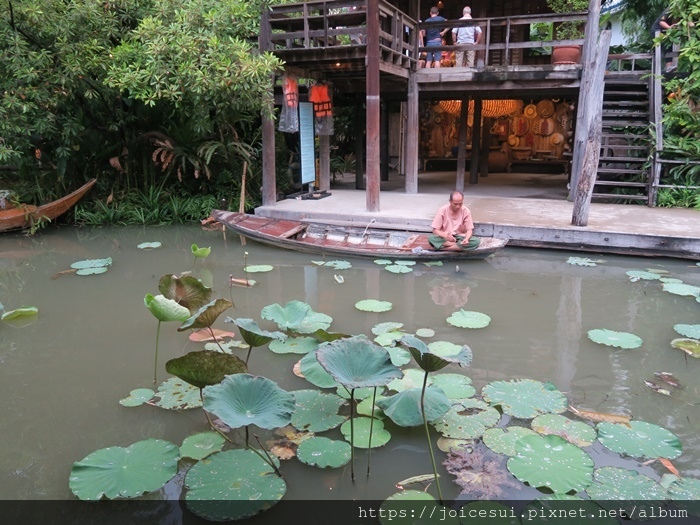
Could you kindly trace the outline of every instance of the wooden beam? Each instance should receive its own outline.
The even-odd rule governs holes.
[[[457,158],[457,168],[455,189],[460,192],[464,192],[464,180],[465,174],[466,152],[467,126],[468,115],[469,97],[462,97],[459,121],[458,153]]]
[[[330,135],[319,135],[319,187],[320,190],[330,190]]]
[[[401,124],[405,126],[405,146],[404,150],[405,176],[405,192],[408,194],[416,194],[418,191],[418,166],[419,144],[419,97],[418,86],[416,82],[416,73],[412,71],[409,76],[408,85],[408,90],[406,106],[407,110],[406,122]]]
[[[481,153],[480,151],[481,135],[482,99],[478,98],[474,100],[472,131],[472,146],[470,166],[470,184],[477,184],[478,182],[479,161]]]
[[[380,60],[379,43],[379,0],[367,0],[367,68],[366,91],[366,191],[366,211],[371,212],[380,212],[380,143],[379,139],[380,129],[380,75],[379,64]]]

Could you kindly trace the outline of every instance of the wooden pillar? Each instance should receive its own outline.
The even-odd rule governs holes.
[[[366,73],[366,189],[366,212],[380,212],[380,143],[379,139],[380,125],[380,112],[379,27],[379,0],[367,0],[367,41],[366,48],[367,52]]]
[[[469,97],[464,97],[461,101],[461,105],[459,121],[458,151],[457,160],[457,169],[455,190],[462,192],[464,191],[465,164],[466,162],[466,147],[467,129]]]
[[[380,177],[382,181],[389,181],[389,127],[388,106],[386,101],[382,101],[380,104],[381,115],[380,113]]]
[[[355,146],[355,156],[356,160],[355,177],[355,188],[361,190],[365,190],[365,181],[364,177],[365,171],[365,157],[364,153],[365,141],[363,130],[365,130],[365,115],[362,110],[362,104],[361,99],[357,98],[355,104],[355,127],[356,131]]]
[[[262,205],[271,205],[277,202],[275,152],[274,91],[275,77],[273,74],[270,78],[270,82],[267,94],[263,102],[262,115],[262,142],[263,146],[262,163]],[[269,13],[266,9],[263,9],[259,37],[259,48],[263,51],[270,50],[270,36]]]
[[[318,185],[319,189],[324,190],[330,189],[330,135],[319,135],[319,178]]]
[[[406,106],[405,139],[404,157],[405,173],[405,192],[408,194],[416,194],[418,191],[418,166],[419,144],[419,99],[418,86],[416,80],[416,73],[410,70],[408,81],[408,92]]]
[[[481,136],[482,99],[478,98],[474,100],[472,131],[472,146],[470,166],[470,184],[478,184],[478,178],[479,162],[481,154],[480,150]]]
[[[484,125],[481,131],[481,147],[480,158],[479,173],[480,177],[488,177],[488,165],[490,150],[490,140],[491,118],[483,118]]]

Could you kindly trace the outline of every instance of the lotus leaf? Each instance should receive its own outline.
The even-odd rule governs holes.
[[[400,261],[396,261],[394,264],[398,265],[407,266],[414,266],[416,265],[416,261],[408,260],[398,260]]]
[[[567,398],[551,384],[529,379],[517,379],[508,381],[495,381],[485,386],[482,393],[484,400],[495,406],[501,406],[503,412],[516,418],[529,419],[541,414],[552,413],[560,413],[566,411],[568,406]]]
[[[362,388],[355,388],[353,392],[353,397],[356,401],[363,400],[370,397],[374,395],[375,387],[364,387]],[[344,399],[350,400],[351,395],[350,391],[345,387],[341,385],[336,388],[336,394]]]
[[[297,449],[297,457],[303,463],[321,468],[337,468],[346,464],[350,461],[351,453],[351,445],[345,441],[334,440],[324,437],[313,437],[302,442]]]
[[[668,277],[663,277],[659,279],[662,283],[675,283],[682,284],[683,282],[681,279]]]
[[[566,263],[574,265],[585,266],[597,266],[597,263],[589,258],[575,257],[569,257],[566,262]]]
[[[96,275],[99,274],[106,273],[109,267],[104,266],[102,267],[95,267],[78,269],[75,273],[80,276]]]
[[[338,411],[341,406],[345,404],[345,400],[337,395],[319,392],[318,390],[299,390],[292,392],[295,399],[296,410],[292,416],[291,423],[296,429],[317,433],[326,431],[337,427],[345,421],[346,417],[338,415]]]
[[[160,384],[156,393],[158,399],[153,403],[158,407],[166,409],[177,410],[197,408],[202,406],[200,389],[176,377],[173,377]]]
[[[155,393],[152,389],[144,388],[136,389],[131,391],[129,396],[119,401],[122,406],[129,407],[135,407],[140,406],[152,399]]]
[[[463,449],[471,450],[474,445],[474,440],[468,439],[458,439],[448,438],[441,436],[437,441],[437,445],[438,449],[444,452],[454,452]]]
[[[199,389],[220,383],[227,375],[243,373],[247,372],[247,366],[240,358],[224,353],[206,350],[191,352],[181,357],[172,359],[166,362],[166,371],[193,385]]]
[[[443,373],[439,374],[435,374],[431,376],[431,384],[442,389],[449,400],[461,400],[473,397],[476,391],[472,384],[472,380],[468,377],[460,374]]]
[[[671,341],[671,347],[681,350],[690,356],[696,358],[700,358],[700,340],[687,338],[679,338]]]
[[[700,287],[686,284],[676,283],[665,283],[663,286],[663,290],[676,295],[687,296],[692,296],[700,299]]]
[[[512,457],[516,455],[515,445],[517,441],[526,436],[532,435],[536,435],[536,432],[526,427],[511,426],[507,428],[491,428],[485,431],[483,435],[483,441],[486,446],[494,452]]]
[[[630,333],[620,332],[604,329],[595,329],[588,331],[588,338],[596,343],[617,348],[630,349],[640,348],[643,342],[642,339],[635,335]]]
[[[413,358],[420,367],[427,372],[431,372],[439,370],[450,364],[456,364],[461,367],[465,367],[470,365],[472,360],[472,353],[470,348],[465,345],[458,352],[451,355],[438,355],[431,350],[423,341],[413,336],[407,335],[402,338],[401,345],[407,347]]]
[[[439,356],[453,356],[459,353],[462,348],[462,346],[456,344],[451,342],[445,341],[435,341],[428,344],[429,351],[433,354]]]
[[[175,301],[189,310],[191,314],[195,312],[204,305],[211,301],[212,289],[206,286],[198,279],[192,276],[188,276],[178,277],[174,275],[163,275],[159,281],[158,288],[161,294],[165,297]]]
[[[245,318],[239,318],[232,321],[238,326],[241,336],[248,345],[252,347],[259,347],[264,345],[275,339],[285,340],[287,336],[281,332],[270,332],[261,329],[253,319]]]
[[[377,312],[375,313],[385,312],[391,310],[393,306],[391,302],[386,301],[382,301],[371,299],[367,299],[356,302],[355,307],[359,310],[369,312]]]
[[[187,472],[185,483],[188,490],[185,497],[187,507],[196,514],[209,520],[220,521],[243,519],[268,509],[277,503],[286,493],[286,483],[281,477],[277,476],[272,467],[251,450],[238,449],[219,452],[200,461]]]
[[[153,296],[152,294],[146,294],[144,301],[145,305],[149,310],[160,322],[179,321],[186,321],[190,316],[190,311],[186,308],[173,300],[166,298],[162,295]]]
[[[432,329],[428,328],[421,328],[417,330],[416,331],[415,335],[418,337],[423,338],[429,338],[434,336],[436,332]]]
[[[208,329],[201,329],[193,332],[189,334],[188,339],[193,342],[223,341],[226,338],[231,338],[235,337],[235,333],[218,329],[206,328]]]
[[[597,437],[596,430],[592,427],[585,423],[571,420],[559,414],[543,414],[535,418],[531,424],[532,429],[541,434],[552,435],[557,435],[569,442],[580,447],[586,447],[592,445],[595,441]]]
[[[508,470],[521,481],[537,488],[545,487],[556,493],[578,492],[585,489],[591,484],[594,462],[588,454],[578,447],[555,435],[530,435],[521,438],[515,444],[516,455],[510,458],[507,463]]]
[[[622,509],[627,510],[628,516],[632,506],[645,501],[661,501],[668,498],[668,493],[662,486],[650,478],[635,471],[617,467],[602,467],[595,470],[593,478],[594,482],[586,490],[591,499],[599,501],[602,506],[609,507],[612,503],[607,500],[624,501],[624,503],[616,503],[615,506],[622,505]],[[637,505],[637,510],[643,510],[643,503],[641,507]]]
[[[384,266],[385,265],[389,265],[393,263],[393,261],[389,260],[380,259],[378,260],[374,260],[374,262],[375,264]]]
[[[394,345],[396,341],[400,340],[405,334],[403,332],[395,331],[391,331],[393,332],[388,332],[377,335],[374,339],[375,342],[380,345],[386,347]]]
[[[178,328],[178,331],[183,331],[189,329],[198,329],[211,327],[218,317],[227,309],[232,307],[233,303],[226,299],[217,299],[202,306],[188,319]]]
[[[674,330],[681,335],[687,338],[700,339],[700,324],[693,325],[685,324],[674,324]]]
[[[334,261],[329,261],[324,264],[324,266],[327,266],[337,270],[343,270],[352,268],[352,264],[348,261],[342,260],[332,260]]]
[[[210,254],[211,251],[211,247],[201,247],[201,248],[196,244],[192,244],[191,247],[191,252],[195,257],[196,258],[207,258]]]
[[[316,358],[316,352],[311,352],[302,358],[300,362],[300,370],[306,380],[320,388],[335,388],[339,385],[318,362]]]
[[[246,266],[244,269],[245,272],[250,273],[264,273],[272,271],[274,267],[270,265],[252,265],[250,266]]]
[[[409,352],[401,348],[395,347],[386,347],[387,350],[390,356],[392,364],[398,367],[400,367],[406,364],[411,361],[411,356]]]
[[[339,383],[349,389],[384,386],[393,379],[402,377],[402,371],[392,364],[388,352],[383,348],[373,343],[364,336],[355,336],[350,338],[330,342],[320,346],[316,352],[316,358],[324,369]]]
[[[313,336],[320,342],[328,342],[333,341],[339,339],[352,337],[348,334],[336,333],[332,333],[322,329],[320,329],[313,332]]]
[[[269,348],[272,352],[280,354],[288,354],[292,353],[297,354],[305,354],[317,350],[319,343],[314,337],[301,337],[291,338],[291,337],[284,340],[274,340],[269,343]]]
[[[266,378],[243,373],[228,376],[219,384],[203,388],[204,408],[218,417],[231,428],[238,428],[253,424],[261,428],[272,429],[289,424],[295,409],[294,395],[281,389],[276,383]]]
[[[492,319],[487,315],[483,313],[472,311],[466,311],[460,308],[460,311],[453,313],[447,320],[448,323],[457,327],[475,329],[483,328],[489,325]]]
[[[81,500],[100,500],[103,496],[109,499],[120,498],[133,498],[159,489],[177,473],[177,463],[179,456],[179,451],[177,446],[167,441],[155,439],[148,439],[133,444],[128,447],[110,447],[98,450],[90,454],[80,461],[73,464],[69,481],[70,490]]]
[[[371,332],[375,335],[379,335],[392,332],[399,332],[404,325],[403,323],[397,322],[383,322],[378,324],[371,328]]]
[[[406,390],[378,402],[379,406],[390,419],[399,426],[406,427],[418,426],[424,423],[421,408],[422,389],[415,388]],[[425,417],[428,422],[435,420],[443,416],[449,410],[452,405],[441,389],[434,387],[428,387],[425,391],[424,403],[425,411]]]
[[[218,433],[213,431],[208,431],[191,435],[186,438],[180,447],[180,456],[199,460],[203,459],[216,452],[220,451],[226,442],[224,437]]]
[[[404,370],[404,378],[392,380],[387,386],[387,389],[398,392],[413,388],[421,388],[425,379],[425,373],[421,370],[412,368],[410,369]],[[432,385],[432,377],[428,377],[427,381],[427,385]]]
[[[441,418],[431,423],[435,429],[444,436],[457,439],[475,439],[481,437],[484,433],[486,429],[495,426],[499,421],[501,416],[497,410],[489,406],[482,401],[475,399],[466,399],[457,404],[453,405],[447,413]]]
[[[156,241],[154,242],[144,242],[137,245],[138,250],[139,249],[154,249],[159,248],[163,245],[162,244],[161,242]]]
[[[369,396],[365,398],[359,403],[357,405],[355,411],[358,415],[362,415],[375,418],[382,419],[385,417],[383,411],[375,404],[373,407],[373,399],[375,403],[377,403],[386,397],[378,394],[377,396]]]
[[[105,267],[111,265],[112,261],[111,257],[104,259],[100,259],[84,260],[73,263],[70,267],[74,269],[81,269],[92,268]]]
[[[362,417],[355,417],[352,422],[354,429],[354,447],[368,449],[370,442],[370,427],[371,429],[371,448],[377,448],[385,445],[391,439],[391,435],[384,427],[384,423],[376,418]],[[342,424],[340,429],[346,440],[351,440],[351,421],[349,420]]]
[[[401,265],[397,263],[397,264],[386,265],[384,268],[388,271],[397,274],[410,273],[414,270],[411,267],[403,265]]]
[[[33,316],[38,314],[38,307],[29,306],[27,307],[23,307],[8,311],[2,314],[0,318],[1,320],[6,321],[26,317]]]
[[[700,501],[700,480],[686,477],[684,478],[678,478],[668,486],[668,493],[672,500],[689,501]]]
[[[295,300],[289,302],[283,307],[278,304],[269,305],[263,308],[260,315],[264,319],[270,320],[278,324],[279,328],[286,331],[292,331],[307,334],[311,334],[320,329],[325,330],[331,325],[332,318],[325,314],[313,311],[309,304]]]
[[[427,262],[423,262],[423,264],[427,267],[432,267],[434,266],[439,267],[443,266],[443,262],[441,261],[431,261]]]
[[[437,516],[442,515],[442,507],[438,505],[434,497],[429,492],[414,490],[405,490],[389,496],[386,500],[381,503],[378,522],[382,525],[419,525],[430,522],[431,512]],[[452,525],[447,522],[440,523],[446,525]],[[429,521],[423,521],[424,518]]]
[[[628,455],[635,458],[662,458],[673,459],[681,455],[682,447],[679,438],[663,427],[642,421],[631,421],[628,425],[601,422],[597,425],[598,439],[603,445],[614,452]]]
[[[640,280],[657,280],[661,278],[659,274],[646,271],[636,270],[626,271],[626,274],[630,279],[631,282],[636,282]]]
[[[242,341],[234,340],[228,340],[228,341],[216,343],[207,343],[204,345],[204,349],[223,353],[232,354],[234,349],[242,349],[246,350],[250,348],[250,345]]]

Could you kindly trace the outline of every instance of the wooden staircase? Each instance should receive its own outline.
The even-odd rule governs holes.
[[[592,198],[599,200],[622,202],[638,202],[649,203],[650,174],[649,158],[652,139],[649,132],[650,124],[650,71],[610,71],[606,73],[603,101],[601,147],[597,177]]]

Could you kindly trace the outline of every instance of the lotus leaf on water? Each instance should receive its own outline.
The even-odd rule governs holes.
[[[417,329],[415,334],[417,337],[424,338],[429,338],[434,336],[436,332],[432,329],[428,328],[420,328],[418,329]]]
[[[81,276],[96,275],[101,274],[107,272],[108,268],[107,266],[103,266],[99,267],[94,267],[78,269],[75,273]]]
[[[272,271],[275,268],[271,265],[252,265],[250,266],[246,266],[244,269],[245,272],[250,273],[264,273]]]
[[[232,354],[234,349],[242,349],[246,350],[250,348],[250,345],[249,345],[243,341],[233,340],[232,339],[224,342],[213,342],[204,344],[204,349],[207,350]]]
[[[485,386],[482,393],[485,400],[494,406],[500,406],[505,413],[514,417],[525,419],[533,418],[540,414],[565,412],[568,405],[566,397],[550,383],[543,383],[539,381],[528,379],[516,379],[508,381],[495,381]]]
[[[377,405],[372,403],[378,403],[386,397],[382,395],[378,395],[376,396],[369,396],[365,398],[357,404],[355,411],[358,415],[363,415],[369,417],[373,417],[379,419],[383,419],[385,416],[383,411]]]
[[[428,348],[431,353],[438,356],[454,356],[459,353],[462,348],[462,346],[456,344],[448,341],[434,341],[428,344]]]
[[[368,449],[370,444],[370,430],[371,432],[371,448],[377,448],[385,445],[391,439],[391,435],[384,427],[384,423],[376,418],[362,417],[354,417],[352,421],[354,436],[353,446],[359,448]],[[340,430],[346,440],[351,440],[351,421],[349,420],[342,424]]]
[[[179,304],[175,301],[167,298],[162,295],[153,296],[152,294],[147,294],[144,299],[144,304],[149,310],[160,322],[180,321],[186,321],[190,316],[190,311],[185,307]]]
[[[396,263],[396,264],[387,265],[383,268],[389,272],[397,274],[410,273],[413,271],[412,267]]]
[[[351,445],[345,441],[334,440],[324,437],[313,437],[302,442],[297,449],[297,457],[303,463],[321,468],[337,468],[349,463],[351,456]]]
[[[279,354],[288,354],[292,353],[297,354],[306,354],[315,351],[319,345],[318,341],[313,337],[290,337],[283,340],[272,340],[269,345],[269,349],[273,352]]]
[[[382,346],[388,347],[393,345],[405,335],[404,332],[396,331],[386,332],[378,335],[374,338],[374,342]]]
[[[386,333],[395,332],[399,332],[403,328],[404,324],[399,322],[383,322],[377,324],[371,328],[371,332],[375,335],[381,335]]]
[[[404,374],[402,378],[392,380],[387,386],[388,389],[398,392],[413,388],[418,388],[422,387],[425,377],[424,371],[414,368],[410,368],[403,371]],[[427,381],[427,385],[432,385],[432,377],[428,377]]]
[[[142,250],[149,249],[154,249],[162,247],[162,243],[158,241],[154,241],[156,242],[144,242],[137,245],[137,248]]]
[[[197,515],[213,521],[223,521],[243,519],[259,513],[275,505],[286,494],[286,482],[277,475],[272,467],[251,450],[238,449],[219,452],[196,463],[187,473],[184,483],[188,490],[185,497],[187,507]]]
[[[681,279],[668,277],[661,277],[659,280],[663,283],[676,283],[680,284],[684,282]]]
[[[691,325],[689,324],[674,324],[674,330],[679,334],[687,338],[700,339],[700,324]]]
[[[3,313],[0,319],[4,321],[7,321],[20,318],[33,316],[38,314],[38,308],[31,306],[14,309]]]
[[[382,301],[371,299],[368,299],[359,301],[355,304],[355,308],[361,311],[381,313],[379,312],[385,312],[391,310],[393,306],[391,302],[386,301]]]
[[[491,321],[491,317],[481,312],[467,311],[460,309],[459,311],[455,312],[449,317],[447,318],[447,322],[452,325],[457,327],[475,329],[483,328],[489,325]]]
[[[645,509],[644,502],[657,502],[668,499],[668,493],[661,485],[650,478],[635,471],[617,467],[602,467],[595,470],[593,478],[594,482],[586,490],[591,499],[595,499],[604,507],[622,508],[629,514],[632,506],[636,506],[638,511]]]
[[[484,433],[486,429],[494,426],[499,422],[501,415],[495,408],[489,406],[481,400],[473,399],[466,399],[452,406],[448,412],[441,418],[432,422],[433,427],[444,436],[457,439],[473,439],[481,437]]]
[[[294,395],[281,389],[275,382],[263,377],[243,373],[227,376],[221,383],[203,388],[204,408],[221,419],[225,424],[232,428],[239,428],[253,424],[261,428],[272,429],[289,424],[295,409]]]
[[[400,367],[406,364],[411,361],[411,356],[409,352],[401,348],[395,347],[386,347],[391,359],[391,361],[395,366]]]
[[[667,486],[668,493],[672,500],[687,501],[692,501],[696,502],[700,501],[700,480],[686,477],[682,478],[676,478]],[[695,508],[697,509],[697,504]]]
[[[636,282],[640,280],[658,280],[662,277],[659,274],[647,271],[635,270],[631,270],[626,272],[626,274],[630,279],[631,282]]]
[[[483,435],[483,441],[485,445],[495,453],[502,454],[509,456],[516,456],[515,443],[520,439],[526,436],[532,435],[536,435],[535,431],[526,427],[513,426],[508,428],[491,428],[486,430]]]
[[[337,388],[339,385],[318,362],[316,358],[316,352],[311,352],[302,358],[299,363],[299,368],[302,375],[307,381],[320,388]]]
[[[375,264],[384,266],[385,265],[389,265],[394,261],[382,259],[378,259],[373,261]]]
[[[420,368],[427,372],[431,372],[439,370],[450,364],[456,364],[461,367],[466,367],[470,365],[472,360],[472,353],[470,348],[465,345],[455,352],[455,347],[449,346],[450,355],[440,355],[432,351],[431,348],[419,339],[413,336],[407,335],[402,338],[401,345],[407,348]]]
[[[534,418],[531,424],[532,429],[541,434],[550,435],[557,435],[569,442],[580,447],[586,447],[592,445],[595,441],[597,437],[596,430],[586,423],[575,421],[558,414],[543,414]]]
[[[339,339],[352,337],[348,334],[329,332],[323,329],[315,330],[312,335],[320,342],[328,342],[333,341]]]
[[[98,259],[84,260],[73,263],[70,267],[78,270],[92,268],[98,268],[110,266],[112,263],[111,257],[104,259]]]
[[[396,424],[403,427],[410,427],[424,424],[421,408],[422,389],[415,388],[400,392],[390,397],[385,398],[377,403],[387,416]],[[428,422],[435,420],[443,416],[451,408],[451,403],[440,388],[434,387],[427,387],[424,396],[425,417]]]
[[[444,263],[441,261],[431,261],[427,262],[423,262],[423,264],[427,267],[432,267],[434,266],[439,267],[443,266]]]
[[[331,316],[313,311],[310,305],[301,301],[294,300],[287,303],[284,307],[278,304],[269,305],[264,307],[261,312],[261,318],[276,322],[280,329],[287,331],[293,331],[298,333],[311,334],[321,329],[325,330],[330,327],[332,320]]]
[[[180,449],[180,456],[199,460],[203,459],[216,452],[221,450],[226,442],[224,437],[217,432],[211,431],[196,433],[184,439]]]
[[[681,350],[690,356],[696,358],[700,358],[700,340],[687,338],[679,338],[671,341],[671,347]]]
[[[135,407],[140,406],[152,399],[155,393],[152,389],[146,388],[141,388],[139,389],[135,389],[131,391],[129,396],[119,401],[122,406],[129,407]]]
[[[300,390],[292,392],[295,399],[295,411],[292,416],[291,423],[296,429],[317,433],[326,431],[335,428],[343,423],[347,418],[338,414],[338,409],[346,403],[346,400],[336,395],[309,389],[310,390]]]
[[[98,450],[88,455],[84,459],[73,464],[69,480],[70,489],[80,500],[98,500],[104,497],[111,499],[118,498],[133,498],[159,489],[177,473],[177,463],[179,456],[179,450],[177,446],[167,441],[155,439],[148,439],[134,443],[128,447],[110,447]]]
[[[210,302],[202,306],[188,319],[178,328],[178,331],[183,331],[189,329],[210,328],[218,317],[227,309],[232,307],[233,303],[229,300],[220,298]]]
[[[594,329],[587,332],[587,334],[589,339],[599,344],[626,349],[635,349],[642,346],[643,340],[634,334],[623,332],[614,331],[606,329]]]
[[[296,457],[296,452],[299,445],[305,440],[314,437],[314,434],[309,432],[298,432],[293,426],[289,425],[288,426],[276,429],[274,432],[275,436],[281,436],[278,438],[274,437],[266,441],[266,445],[270,453],[282,460],[287,460]]]
[[[200,389],[212,385],[220,383],[227,375],[243,373],[247,372],[247,367],[241,359],[235,356],[225,353],[205,350],[191,352],[181,357],[172,359],[166,362],[166,371],[175,376]]]
[[[323,266],[327,266],[337,270],[343,270],[352,268],[352,264],[348,261],[344,260],[334,260],[323,263]]]
[[[449,400],[461,400],[473,397],[477,390],[472,385],[472,381],[469,377],[459,374],[445,373],[431,375],[431,384],[442,389]]]
[[[161,294],[165,297],[173,300],[185,307],[192,313],[196,312],[202,306],[211,301],[212,289],[206,286],[198,279],[192,276],[184,276],[180,277],[166,274],[159,281],[158,288]]]
[[[613,423],[602,422],[597,425],[598,439],[603,445],[614,452],[628,455],[635,458],[662,458],[673,459],[681,455],[682,447],[679,438],[663,427],[642,421],[631,421],[629,426]]]
[[[578,492],[585,489],[591,484],[594,465],[592,458],[583,450],[558,436],[552,435],[530,435],[522,438],[515,443],[516,454],[507,461],[507,469],[519,480],[537,488],[545,487],[556,493]]]
[[[700,299],[700,287],[686,284],[678,283],[664,283],[663,290],[676,295],[687,296],[692,296]]]
[[[202,406],[200,389],[176,377],[173,377],[160,384],[156,393],[157,398],[153,404],[161,408],[175,410],[198,408]]]
[[[574,265],[585,266],[597,266],[597,262],[589,258],[575,257],[569,257],[566,262],[566,263]]]
[[[475,440],[469,439],[462,439],[448,438],[441,436],[436,443],[438,449],[444,452],[457,451],[463,449],[472,450],[474,446]]]

